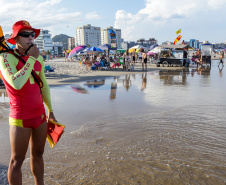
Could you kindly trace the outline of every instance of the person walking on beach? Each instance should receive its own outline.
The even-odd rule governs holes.
[[[46,53],[44,49],[42,52],[42,56],[45,63],[46,60]]]
[[[30,144],[30,164],[36,185],[44,185],[44,165],[43,156],[47,133],[47,121],[51,120],[56,121],[52,108],[50,94],[50,90],[45,77],[44,70],[44,62],[36,45],[32,46],[27,55],[26,53],[27,49],[33,44],[35,38],[37,38],[40,32],[40,29],[36,29],[30,26],[30,24],[26,21],[17,21],[12,28],[12,35],[7,41],[12,44],[16,44],[15,54],[8,52],[0,53],[0,73],[4,82],[10,101],[9,127],[9,132],[11,148],[11,157],[8,169],[8,180],[10,185],[22,185],[22,176],[21,167],[25,158],[29,142]],[[38,83],[33,79],[32,70],[39,76],[43,83],[43,87],[41,89]],[[46,115],[43,100],[48,110],[48,120],[46,120]],[[22,62],[21,58],[27,63]],[[19,59],[16,55],[20,56]]]
[[[145,67],[146,72],[147,70],[147,53],[143,50],[145,49],[141,48],[142,56],[142,70],[144,70],[144,65]]]
[[[130,56],[128,50],[129,49],[127,49],[123,56],[124,60],[125,70],[128,71],[130,67]]]
[[[219,67],[221,63],[223,68],[224,67],[223,62],[224,54],[223,50],[220,57],[220,61],[218,67]]]
[[[71,61],[68,59],[68,54],[66,50],[63,52],[65,56],[65,62],[67,61]]]
[[[136,57],[136,49],[134,49],[132,53],[132,65],[134,65],[135,67]]]

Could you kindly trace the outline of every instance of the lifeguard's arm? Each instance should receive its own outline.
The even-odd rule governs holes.
[[[0,56],[0,69],[4,78],[14,89],[19,90],[22,88],[29,78],[30,78],[33,67],[36,60],[34,57],[30,56],[26,63],[21,70],[18,71],[16,68],[16,64],[17,65],[19,60],[12,55],[13,54],[6,53],[2,53]]]
[[[50,89],[45,76],[44,69],[44,62],[41,56],[39,56],[38,60],[40,61],[42,66],[40,74],[40,79],[41,79],[43,83],[43,87],[41,88],[43,100],[47,108],[49,113],[52,112],[53,112],[52,107],[50,92]]]

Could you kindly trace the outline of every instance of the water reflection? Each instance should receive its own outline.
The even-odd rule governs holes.
[[[142,73],[142,85],[141,90],[142,90],[146,89],[147,83],[147,73]]]
[[[74,91],[78,93],[87,94],[88,94],[88,91],[84,88],[77,84],[72,85],[71,87],[73,90]]]
[[[221,69],[218,65],[219,73],[220,78],[222,75],[222,71],[224,66],[221,67]]]
[[[165,85],[186,85],[187,74],[189,74],[189,68],[184,68],[186,69],[178,70],[163,70],[159,71],[159,75],[160,79],[164,82]]]
[[[125,75],[125,79],[123,79],[123,85],[126,89],[127,92],[132,85],[130,78],[130,74],[126,74],[128,75]]]
[[[6,91],[5,88],[1,88],[0,91],[0,102],[8,102],[8,96]]]
[[[105,84],[105,79],[100,79],[102,80],[91,80],[87,81],[84,85],[90,88],[93,88],[91,87],[95,88],[99,87]]]
[[[196,69],[197,70],[197,74],[200,75],[201,75],[205,78],[209,77],[211,68],[208,66],[202,66]]]
[[[213,64],[212,69],[208,66],[203,66],[196,68],[197,67],[191,68],[178,69],[172,70],[173,69],[168,70],[164,69],[165,70],[158,70],[146,73],[142,73],[138,74],[137,73],[127,74],[123,76],[106,79],[92,80],[87,81],[72,85],[73,90],[79,93],[87,94],[95,89],[100,90],[109,90],[110,94],[109,99],[112,100],[116,100],[117,96],[117,93],[121,93],[122,87],[127,91],[133,90],[135,88],[145,92],[149,92],[154,91],[155,85],[153,86],[153,79],[159,79],[164,85],[169,86],[186,86],[190,83],[201,83],[203,87],[204,85],[210,86],[206,83],[211,83],[208,81],[204,81],[201,79],[210,79],[211,71],[216,75],[219,69],[219,76],[222,76],[223,66],[220,68]],[[198,76],[202,77],[199,80]],[[90,88],[88,91],[87,87]],[[212,76],[215,78],[215,75]],[[120,87],[120,90],[116,90],[119,89]],[[194,78],[194,80],[191,79]]]

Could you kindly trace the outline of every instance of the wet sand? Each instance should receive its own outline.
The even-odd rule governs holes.
[[[225,160],[226,152],[224,114],[226,110],[224,89],[220,84],[225,82],[224,72],[221,78],[215,66],[210,70],[195,71],[191,70],[165,71],[156,71],[152,68],[148,73],[145,88],[140,70],[134,75],[130,72],[121,72],[122,76],[117,79],[117,87],[115,99],[109,99],[111,84],[116,82],[114,78],[105,79],[105,85],[93,90],[86,87],[89,91],[89,95],[79,94],[73,94],[70,87],[62,84],[70,84],[85,80],[97,79],[109,76],[116,76],[117,72],[107,71],[95,72],[89,74],[67,78],[62,76],[56,80],[47,77],[51,87],[51,92],[57,117],[62,122],[66,124],[66,132],[54,149],[50,149],[47,143],[45,154],[45,184],[115,184],[226,184],[226,165]],[[29,167],[28,158],[23,165],[24,179],[24,184],[34,184]],[[125,84],[130,80],[133,85],[126,88]],[[168,96],[171,92],[174,96]]]

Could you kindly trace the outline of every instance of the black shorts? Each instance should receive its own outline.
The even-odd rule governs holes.
[[[145,58],[144,61],[145,65],[147,62],[147,58]]]
[[[133,61],[135,61],[135,56],[133,56]]]

